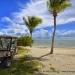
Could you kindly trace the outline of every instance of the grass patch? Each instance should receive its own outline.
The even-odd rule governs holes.
[[[8,68],[4,68],[0,67],[0,75],[35,75],[35,71],[36,73],[39,69],[38,66],[42,66],[42,64],[36,60],[34,59],[29,59],[28,56],[22,56],[24,57],[20,57],[17,59],[15,58],[12,62],[11,66]],[[22,54],[25,50],[28,51],[26,49],[20,47],[18,48],[19,50],[18,49],[19,54]],[[31,58],[32,58],[32,57],[31,56]]]
[[[18,47],[18,54],[20,54],[24,52],[27,52],[25,53],[29,52],[29,50],[22,47]]]
[[[55,68],[54,67],[50,67],[51,70],[54,71],[55,71]]]

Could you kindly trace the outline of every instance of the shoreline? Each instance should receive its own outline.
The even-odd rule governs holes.
[[[46,46],[33,46],[31,47],[40,48],[50,48],[52,47]],[[71,49],[75,49],[75,47],[53,47],[56,48],[60,48]],[[30,46],[25,46],[28,47]]]

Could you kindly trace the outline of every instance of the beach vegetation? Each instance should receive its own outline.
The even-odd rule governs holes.
[[[55,34],[56,28],[56,19],[58,15],[58,13],[65,10],[66,8],[71,6],[71,5],[70,1],[72,0],[47,0],[47,5],[49,12],[53,15],[54,21],[54,29],[52,37],[52,41],[50,54],[53,54],[54,41]]]
[[[31,37],[29,36],[20,36],[22,37],[18,38],[17,42],[18,46],[30,46]],[[32,42],[33,44],[33,39]]]
[[[55,68],[54,67],[50,67],[50,70],[55,71]]]
[[[27,49],[26,49],[20,46],[18,46],[18,54],[27,53],[31,50]]]
[[[8,68],[2,68],[0,63],[0,75],[35,75],[35,72],[36,74],[39,70],[39,67],[37,66],[41,66],[42,68],[42,64],[38,61],[33,59],[29,59],[27,55],[26,54],[28,50],[24,48],[20,47],[18,49],[18,55],[17,53],[18,58],[15,57],[13,61],[12,62],[11,66]],[[20,55],[24,55],[22,54],[25,53],[25,55],[21,57]]]
[[[23,20],[25,24],[29,30],[31,38],[30,43],[30,47],[32,47],[32,33],[35,27],[37,27],[42,21],[42,19],[38,17],[32,16],[28,16],[27,20],[24,16],[23,19]]]

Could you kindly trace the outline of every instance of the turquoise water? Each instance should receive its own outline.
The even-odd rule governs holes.
[[[55,38],[54,47],[60,47],[71,48],[75,48],[75,38]],[[33,47],[34,46],[40,46],[51,47],[51,39],[48,39],[41,38],[37,39],[34,39]]]

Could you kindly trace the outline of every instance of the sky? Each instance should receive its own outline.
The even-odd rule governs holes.
[[[47,38],[52,36],[53,28],[54,30],[53,18],[52,14],[48,11],[46,0],[0,0],[0,35],[11,35],[16,36],[29,35],[29,31],[27,27],[26,27],[22,18],[25,17],[27,18],[27,16],[34,16],[42,18],[43,22],[36,27],[33,32],[33,37],[41,37],[39,38],[43,37]],[[56,37],[75,37],[75,3],[74,5],[75,1],[75,0],[71,0],[72,6],[59,13],[57,17],[57,24],[56,33]]]

